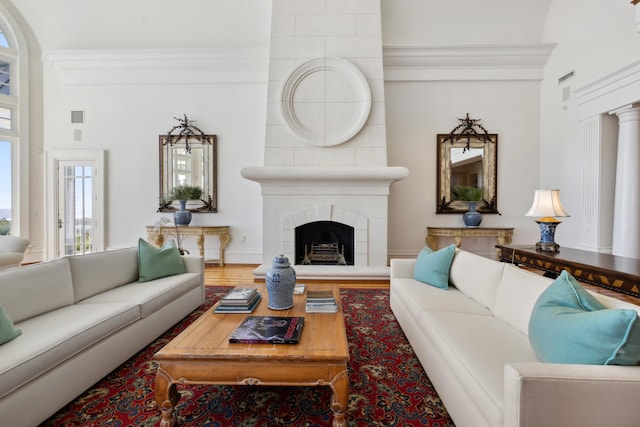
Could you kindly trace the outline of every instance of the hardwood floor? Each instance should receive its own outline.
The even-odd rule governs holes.
[[[258,265],[238,264],[227,264],[221,268],[217,263],[205,264],[205,285],[214,286],[238,286],[236,285],[264,282],[261,280],[254,280],[253,271]],[[640,299],[624,294],[581,282],[582,285],[586,288],[633,304],[640,305]],[[368,282],[359,280],[357,281],[339,281],[340,288],[381,288],[385,289],[389,288],[389,282],[373,281]],[[298,280],[298,282],[307,283],[319,282],[318,280],[312,281],[303,280],[305,281]],[[529,270],[537,274],[543,274],[538,270]]]
[[[254,279],[253,272],[259,265],[235,264],[227,264],[221,268],[218,264],[211,263],[205,265],[205,285],[212,286],[235,286],[245,284],[264,282],[263,280],[258,280]],[[333,283],[338,283],[341,288],[381,288],[385,289],[389,287],[389,281],[372,281],[358,280],[356,281],[342,280]],[[297,280],[306,284],[321,282],[318,280]]]

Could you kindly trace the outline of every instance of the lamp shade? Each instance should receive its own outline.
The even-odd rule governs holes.
[[[544,190],[535,190],[533,204],[525,216],[538,217],[568,217],[570,216],[564,209],[560,200],[559,192],[561,191],[556,189],[552,190],[542,189]]]

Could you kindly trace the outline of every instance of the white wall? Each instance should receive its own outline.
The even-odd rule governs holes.
[[[242,47],[267,45],[269,38],[271,1],[267,0],[134,0],[85,1],[81,0],[1,0],[13,3],[33,29],[44,51],[55,49],[170,48]]]
[[[382,0],[383,45],[387,46],[396,45],[433,45],[457,45],[516,44],[537,43],[541,41],[543,25],[551,0],[524,1],[520,0],[488,0],[476,1],[472,0],[452,1],[424,0]]]
[[[498,209],[503,215],[484,214],[482,226],[515,227],[514,243],[535,243],[539,238],[537,225],[524,216],[532,201],[532,196],[538,180],[538,124],[538,83],[529,81],[521,82],[507,82],[464,81],[460,82],[392,82],[386,84],[388,142],[390,147],[389,165],[405,165],[410,171],[409,177],[392,185],[390,201],[390,226],[389,241],[390,251],[397,256],[411,256],[425,244],[426,226],[463,226],[462,216],[458,214],[436,214],[436,134],[447,133],[459,124],[456,119],[461,118],[468,112],[472,118],[479,118],[489,132],[498,134]],[[490,253],[494,242],[484,239],[463,241],[463,247]]]
[[[78,49],[119,49],[165,53],[151,62],[163,70],[181,64],[180,50],[196,48],[211,50],[234,66],[229,69],[200,67],[193,60],[175,74],[178,84],[167,77],[140,73],[123,55],[113,63],[103,57],[103,74],[91,65],[91,84],[79,85],[84,76],[78,67],[47,62],[41,69],[44,76],[44,131],[32,133],[34,157],[38,148],[79,148],[71,139],[73,131],[68,119],[71,108],[87,110],[82,145],[108,150],[107,248],[134,243],[146,225],[157,219],[157,136],[174,125],[173,116],[185,113],[207,132],[219,134],[219,213],[197,217],[198,222],[232,225],[234,231],[227,258],[231,262],[261,262],[262,228],[260,216],[262,201],[259,185],[240,178],[241,167],[261,164],[263,157],[267,69],[261,65],[268,49],[271,1],[192,0],[180,3],[167,0],[117,0],[101,3],[72,0],[10,0],[33,31],[31,42],[49,58]],[[385,87],[389,165],[409,167],[410,177],[390,187],[389,255],[412,256],[423,246],[426,225],[461,224],[460,215],[435,215],[435,134],[451,130],[465,113],[479,119],[492,132],[499,133],[498,208],[504,215],[485,215],[484,225],[516,226],[515,243],[534,243],[539,237],[536,225],[522,214],[529,208],[534,188],[549,186],[561,188],[565,206],[573,215],[558,228],[557,241],[570,247],[578,240],[576,197],[579,179],[575,173],[577,119],[573,102],[564,111],[556,78],[575,68],[576,76],[570,83],[574,89],[639,58],[640,38],[635,29],[635,10],[628,2],[561,0],[534,2],[503,0],[441,2],[418,0],[382,0],[383,45],[391,47],[470,47],[462,58],[482,58],[485,51],[473,49],[491,44],[501,47],[558,43],[544,71],[541,93],[537,73],[540,57],[527,67],[527,54],[518,60],[519,67],[478,69],[485,77],[466,78],[434,73],[399,79],[395,73],[413,71],[410,62],[392,70],[393,53],[385,52]],[[43,234],[43,162],[34,160],[31,173],[31,229]],[[121,85],[99,80],[122,76],[149,79]],[[253,50],[253,57],[241,59],[235,53]],[[485,242],[470,242],[486,249]],[[448,73],[462,72],[452,66]],[[135,191],[126,195],[127,186]]]
[[[185,114],[205,132],[218,135],[218,213],[194,215],[193,225],[231,225],[232,240],[226,255],[229,262],[253,262],[255,256],[261,254],[261,202],[259,186],[240,177],[242,167],[262,163],[265,126],[266,85],[262,76],[266,76],[266,52],[250,48],[243,56],[237,48],[232,58],[227,50],[165,51],[159,57],[157,51],[112,52],[52,51],[45,55],[45,150],[62,149],[103,148],[107,150],[107,179],[105,248],[112,248],[135,245],[139,236],[146,238],[145,225],[153,225],[161,217],[158,213],[159,145],[157,137],[179,123],[173,118]],[[70,110],[84,110],[86,124],[71,125]],[[218,241],[207,240],[207,256],[215,258]],[[166,64],[165,55],[181,63],[168,70],[160,68]],[[184,244],[191,253],[197,253],[194,240]],[[73,141],[76,128],[82,131],[82,142]]]
[[[640,60],[640,35],[635,24],[637,7],[626,1],[592,0],[554,0],[547,18],[544,35],[545,41],[554,41],[557,45],[545,68],[545,78],[541,87],[541,132],[540,149],[541,159],[540,188],[560,188],[564,207],[572,216],[563,220],[556,233],[556,239],[561,246],[583,247],[581,236],[586,232],[580,226],[585,223],[582,174],[583,164],[578,107],[574,91],[626,66]],[[558,78],[574,70],[576,75],[562,84],[558,84]],[[563,91],[567,87],[571,98],[563,103]]]

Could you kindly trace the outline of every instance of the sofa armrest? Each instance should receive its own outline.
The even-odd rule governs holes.
[[[397,278],[414,278],[414,268],[416,260],[414,259],[390,259],[390,279]]]
[[[504,371],[504,426],[517,427],[559,426],[565,427],[590,425],[635,426],[638,422],[638,414],[637,399],[630,396],[640,396],[640,367],[630,366],[610,366],[531,363],[506,364]]]
[[[197,273],[201,275],[204,281],[204,257],[200,256],[192,255],[183,255],[182,257],[187,273]]]

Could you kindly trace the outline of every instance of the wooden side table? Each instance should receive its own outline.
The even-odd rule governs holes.
[[[220,241],[219,256],[218,260],[220,266],[224,266],[224,251],[231,238],[229,231],[230,226],[178,226],[178,231],[182,236],[187,235],[198,235],[197,242],[201,257],[205,255],[204,246],[204,242],[205,236],[212,235],[217,235]],[[171,226],[167,227],[163,226],[146,226],[148,236],[148,240],[156,246],[162,247],[165,239],[165,235],[169,235],[176,236],[176,226]]]
[[[558,253],[539,251],[533,246],[513,245],[497,245],[501,261],[529,267],[542,271],[549,277],[557,277],[564,269],[578,280],[597,286],[631,296],[635,298],[640,298],[640,259],[622,257],[608,254],[562,247]],[[631,302],[638,305],[637,300]]]
[[[479,227],[475,228],[465,227],[427,227],[427,232],[426,243],[432,250],[438,250],[439,237],[453,237],[456,247],[461,247],[463,238],[466,237],[494,237],[496,245],[509,245],[512,241],[514,227]],[[496,257],[499,258],[500,252],[498,249]]]

